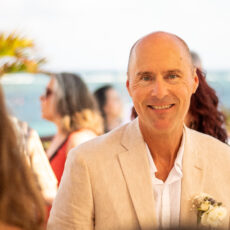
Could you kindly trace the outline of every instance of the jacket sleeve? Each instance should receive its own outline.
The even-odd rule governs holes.
[[[81,154],[78,154],[77,150],[74,149],[68,154],[63,175],[61,181],[59,189],[56,197],[53,204],[48,222],[47,230],[94,230],[94,208],[92,191],[90,179],[89,172],[87,165]]]

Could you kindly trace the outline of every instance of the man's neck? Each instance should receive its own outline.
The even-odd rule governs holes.
[[[182,127],[169,133],[165,133],[157,134],[148,129],[148,130],[141,129],[141,127],[140,127],[144,140],[147,144],[157,169],[156,177],[164,181],[167,179],[168,175],[173,167],[181,143],[183,132],[183,125]]]

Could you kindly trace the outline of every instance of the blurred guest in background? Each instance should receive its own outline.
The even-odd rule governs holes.
[[[38,185],[42,192],[44,198],[47,204],[50,205],[54,199],[56,195],[57,189],[57,180],[50,165],[49,161],[45,152],[42,145],[41,141],[37,132],[29,126],[26,122],[18,120],[16,117],[11,117],[17,136],[18,143],[21,150],[26,157],[28,163],[36,177]]]
[[[9,230],[40,230],[44,229],[45,214],[44,207],[44,201],[42,195],[39,190],[33,174],[26,161],[23,153],[17,141],[17,137],[10,118],[6,110],[2,89],[0,87],[0,127],[1,125],[0,134],[0,229]]]
[[[201,70],[202,67],[201,60],[196,52],[191,52],[193,64],[197,69],[196,72],[199,79],[199,85],[197,89],[195,94],[192,95],[190,105],[189,111],[185,119],[185,123],[188,127],[198,131],[212,136],[216,138],[225,143],[229,142],[226,130],[224,125],[225,119],[224,114],[218,109],[219,102],[218,98],[214,89],[208,85],[204,74]],[[138,116],[133,106],[131,114],[131,119],[134,119]]]
[[[47,151],[48,156],[52,167],[57,178],[59,184],[61,179],[67,154],[70,149],[103,133],[103,121],[98,110],[94,99],[83,80],[77,75],[69,73],[53,74],[44,94],[41,97],[42,117],[54,123],[57,128],[57,132],[53,138]]]
[[[94,94],[98,102],[99,108],[104,119],[104,129],[105,133],[108,132],[122,124],[122,103],[118,93],[111,85],[106,85],[96,90]]]
[[[190,53],[192,58],[193,64],[195,67],[200,69],[201,71],[203,69],[202,66],[201,58],[199,56],[196,52],[192,51]]]
[[[194,52],[191,52],[192,62],[193,60],[193,65],[197,68],[196,72],[199,79],[199,85],[195,94],[192,95],[191,99],[190,108],[185,120],[186,125],[191,128],[203,133],[208,134],[216,138],[227,144],[228,138],[224,123],[225,123],[225,118],[223,113],[219,109],[219,100],[214,89],[210,86],[208,84],[205,78],[205,74],[202,71],[202,63],[200,58],[198,54]]]

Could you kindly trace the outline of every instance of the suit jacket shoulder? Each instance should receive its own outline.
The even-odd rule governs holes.
[[[230,166],[230,146],[224,143],[213,137],[187,128],[187,133],[189,140],[189,145],[191,145],[191,148],[195,148],[199,153],[200,156],[208,161],[210,165],[215,165],[215,168],[220,166],[221,164],[221,169],[224,165],[229,166]]]
[[[103,135],[97,137],[80,145],[77,147],[72,149],[68,155],[71,155],[72,160],[73,159],[77,159],[75,158],[83,159],[87,162],[93,162],[102,160],[102,158],[104,162],[107,159],[111,159],[112,157],[125,150],[121,143],[122,136],[126,129],[130,124],[126,124],[110,132]]]
[[[140,229],[140,224],[143,230],[150,226],[152,228],[155,224],[154,218],[153,197],[150,174],[148,167],[147,154],[145,154],[145,147],[141,140],[139,134],[134,130],[138,121],[134,121],[115,130],[85,143],[74,149],[68,154],[64,172],[60,185],[57,196],[53,204],[48,225],[48,230],[65,230],[70,229],[95,230],[104,229],[109,230],[116,229],[135,230]],[[127,146],[130,142],[130,138],[136,151],[128,151]],[[144,199],[142,196],[143,186],[145,193]],[[137,149],[142,147],[138,152]]]

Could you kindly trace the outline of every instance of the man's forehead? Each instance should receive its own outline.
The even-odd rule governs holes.
[[[177,56],[179,58],[186,60],[191,64],[192,63],[190,54],[189,49],[186,43],[180,38],[175,35],[163,32],[155,32],[144,37],[136,42],[133,47],[130,54],[130,58],[129,62],[135,61],[136,60],[143,57],[144,56],[154,56],[158,57],[162,56],[165,58],[169,58],[173,56]]]
[[[160,49],[165,50],[170,52],[172,50],[183,50],[185,54],[189,54],[189,50],[188,47],[184,41],[175,35],[166,33],[164,32],[157,32],[146,36],[138,41],[136,44],[135,48],[134,46],[134,51],[139,51],[143,49],[152,50],[156,49],[156,50]]]

